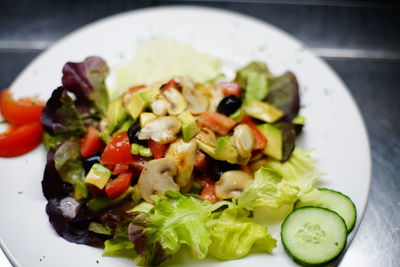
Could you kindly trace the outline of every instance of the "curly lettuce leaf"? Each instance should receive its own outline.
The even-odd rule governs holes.
[[[238,206],[252,211],[256,207],[263,207],[278,208],[284,205],[292,205],[297,199],[297,195],[299,191],[298,187],[290,185],[284,181],[282,175],[275,170],[263,167],[258,170],[255,174],[255,178],[252,182],[240,195],[237,199]]]
[[[319,170],[317,166],[317,162],[311,157],[311,151],[307,150],[304,150],[297,146],[294,150],[289,160],[283,163],[277,160],[271,159],[268,160],[264,167],[272,169],[278,172],[282,175],[284,181],[290,185],[298,187],[300,191],[300,196],[307,193],[314,189],[315,180],[320,177],[323,173]]]
[[[43,127],[51,136],[60,136],[59,139],[67,139],[75,137],[82,137],[86,130],[86,129],[83,123],[71,97],[68,94],[66,89],[62,87],[58,87],[57,89],[53,91],[52,95],[46,104],[43,110],[41,119]]]
[[[281,110],[284,111],[285,115],[284,120],[290,121],[298,115],[300,108],[300,101],[299,88],[296,76],[291,72],[287,72],[279,76],[272,78],[270,82],[270,89],[267,98],[264,100]]]
[[[62,83],[65,88],[76,96],[76,100],[75,103],[80,114],[106,116],[109,99],[107,90],[105,84],[105,80],[109,72],[108,64],[101,57],[88,57],[82,62],[75,63],[73,62],[69,62],[65,64],[62,71],[63,75],[62,79]]]
[[[134,248],[134,244],[126,237],[117,237],[115,238],[106,240],[104,244],[104,249],[103,256],[108,256],[125,257],[135,259],[136,255]]]
[[[210,233],[204,224],[211,213],[222,206],[227,205],[227,202],[222,202],[215,204],[210,203],[191,196],[185,196],[177,192],[168,192],[163,196],[152,196],[155,202],[154,207],[150,213],[142,213],[134,219],[128,229],[129,237],[131,241],[135,244],[135,249],[139,259],[138,263],[146,265],[156,265],[178,252],[183,245],[187,245],[191,252],[192,258],[197,259],[203,259],[207,255],[209,246],[211,242]]]
[[[211,234],[211,244],[209,247],[209,251],[210,255],[219,260],[232,260],[241,258],[247,255],[251,252],[266,252],[271,253],[276,246],[276,240],[270,235],[266,226],[263,226],[254,222],[248,218],[249,214],[248,210],[241,209],[237,207],[231,207],[215,214],[212,219],[207,221],[206,225]]]

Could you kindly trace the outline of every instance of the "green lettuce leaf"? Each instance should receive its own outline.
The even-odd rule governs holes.
[[[317,166],[317,162],[311,157],[311,151],[304,150],[297,146],[296,146],[289,160],[283,163],[277,160],[271,159],[264,165],[264,167],[272,169],[278,172],[282,175],[284,181],[290,185],[298,187],[300,191],[300,196],[307,193],[314,189],[315,180],[320,177],[323,173],[319,170]]]
[[[134,259],[136,255],[134,248],[134,244],[126,237],[117,237],[115,238],[106,240],[104,244],[104,249],[103,256],[111,256],[126,257]]]
[[[240,195],[237,199],[238,206],[252,211],[256,207],[263,207],[278,208],[284,205],[292,205],[297,199],[297,195],[299,191],[298,187],[290,185],[284,181],[282,175],[275,170],[264,167],[255,172],[255,178],[252,182]]]
[[[207,221],[206,225],[211,234],[211,244],[209,247],[209,251],[210,255],[219,260],[230,260],[242,258],[251,252],[266,252],[271,253],[276,246],[276,240],[270,235],[266,226],[263,226],[254,222],[248,218],[249,214],[248,210],[241,209],[237,207],[231,207],[217,213],[213,216],[214,218]]]
[[[196,197],[190,196],[185,196],[177,192],[167,192],[166,195],[157,195],[152,197],[155,202],[154,207],[150,213],[143,213],[135,218],[128,229],[130,240],[134,242],[137,255],[143,259],[137,262],[142,263],[145,265],[160,264],[161,262],[179,251],[182,245],[186,245],[190,250],[193,259],[204,259],[208,252],[208,248],[211,243],[210,234],[205,224],[211,213],[220,207],[226,205],[233,205],[228,202],[220,202],[215,204],[211,204]]]
[[[84,171],[81,159],[80,150],[80,145],[79,141],[75,141],[67,140],[60,145],[55,152],[54,157],[55,167],[62,180],[73,185],[75,184],[77,180],[82,180],[84,173]]]

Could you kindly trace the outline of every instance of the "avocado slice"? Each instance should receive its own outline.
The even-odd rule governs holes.
[[[143,128],[147,123],[156,118],[156,117],[153,113],[149,112],[142,112],[140,115],[140,127]]]
[[[224,136],[217,139],[217,142],[216,147],[211,146],[197,139],[196,140],[197,143],[200,149],[214,159],[224,161],[226,161],[233,164],[237,164],[238,162],[238,153],[235,148],[230,142],[228,136]]]
[[[196,120],[188,110],[182,112],[178,117],[182,124],[182,129],[181,127],[183,139],[186,141],[190,140],[193,136],[194,136],[200,131],[196,123]]]
[[[110,103],[107,113],[107,117],[108,125],[107,129],[110,134],[114,132],[116,129],[120,127],[123,122],[127,119],[128,115],[125,110],[119,98],[114,100]]]
[[[92,211],[97,212],[104,210],[118,204],[128,198],[132,193],[134,188],[131,185],[124,193],[117,197],[113,199],[108,198],[108,197],[103,195],[99,197],[90,199],[88,202],[89,207]]]
[[[263,135],[268,141],[266,146],[263,151],[264,154],[272,157],[278,160],[281,160],[283,155],[282,156],[283,150],[283,138],[282,131],[276,127],[272,125],[268,124],[261,124],[263,125],[258,125],[257,128]]]
[[[153,102],[157,95],[160,94],[160,90],[156,88],[154,89],[145,89],[138,92],[139,95],[145,103],[147,107],[150,107],[152,102]]]
[[[111,171],[102,165],[98,163],[95,163],[90,170],[85,179],[84,183],[86,184],[95,186],[101,190],[104,188],[111,176]]]
[[[131,143],[131,153],[134,155],[140,155],[144,157],[151,157],[152,155],[150,148],[137,144],[133,143],[132,145]]]
[[[224,160],[230,163],[234,164],[238,163],[238,153],[236,149],[230,141],[230,137],[228,136],[222,136],[224,137],[220,137],[217,139],[217,143],[215,149],[215,154],[218,160]]]
[[[141,94],[135,93],[131,98],[126,106],[126,108],[128,112],[134,120],[136,120],[146,107],[146,103],[140,95]]]
[[[229,116],[229,118],[230,118],[236,122],[238,123],[242,121],[245,114],[243,107],[241,107],[234,112],[234,113]]]
[[[257,119],[264,121],[268,123],[272,123],[280,119],[284,114],[282,111],[264,102],[259,101],[255,100],[248,100],[250,99],[244,101],[243,107],[245,112],[250,116]]]

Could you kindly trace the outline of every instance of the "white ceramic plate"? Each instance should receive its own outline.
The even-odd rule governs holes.
[[[61,84],[61,67],[68,61],[81,61],[87,56],[98,55],[106,59],[111,67],[131,56],[140,41],[159,36],[169,37],[186,42],[202,52],[217,56],[223,60],[225,70],[232,70],[252,60],[266,61],[273,73],[278,74],[289,69],[296,74],[301,87],[302,113],[307,119],[305,130],[298,144],[304,148],[313,148],[321,170],[327,173],[321,180],[322,186],[341,191],[352,198],[358,210],[357,224],[349,238],[349,244],[357,229],[366,205],[370,179],[370,154],[367,136],[359,111],[345,86],[332,70],[322,61],[304,48],[302,44],[280,30],[266,23],[235,13],[207,8],[187,7],[164,7],[140,10],[117,15],[91,24],[67,36],[39,56],[20,74],[11,87],[16,96],[28,96],[35,95],[47,100],[53,90]],[[10,159],[0,159],[1,178],[0,195],[0,239],[2,247],[11,261],[18,266],[132,266],[133,262],[126,259],[100,256],[103,250],[87,246],[70,243],[59,237],[54,231],[49,223],[45,209],[46,201],[42,194],[41,183],[46,157],[45,149],[41,147],[22,157]],[[190,263],[191,265],[226,266],[286,266],[295,265],[285,253],[280,242],[279,231],[272,229],[272,234],[278,241],[278,246],[271,255],[267,254],[252,255],[240,260],[228,262],[217,262],[210,260]]]

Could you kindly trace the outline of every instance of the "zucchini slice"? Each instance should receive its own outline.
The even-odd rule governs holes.
[[[282,224],[281,233],[282,242],[287,253],[297,262],[306,266],[314,266],[324,264],[333,260],[344,250],[347,239],[347,228],[343,219],[335,212],[324,208],[316,207],[302,207],[291,212]]]
[[[294,206],[294,209],[307,206],[312,206],[326,208],[330,210],[334,211],[340,215],[344,220],[346,224],[349,233],[353,229],[357,218],[356,208],[354,204],[351,199],[347,196],[339,192],[328,189],[322,188],[318,189],[318,193],[313,196],[309,197],[306,196],[300,200],[297,200]]]

